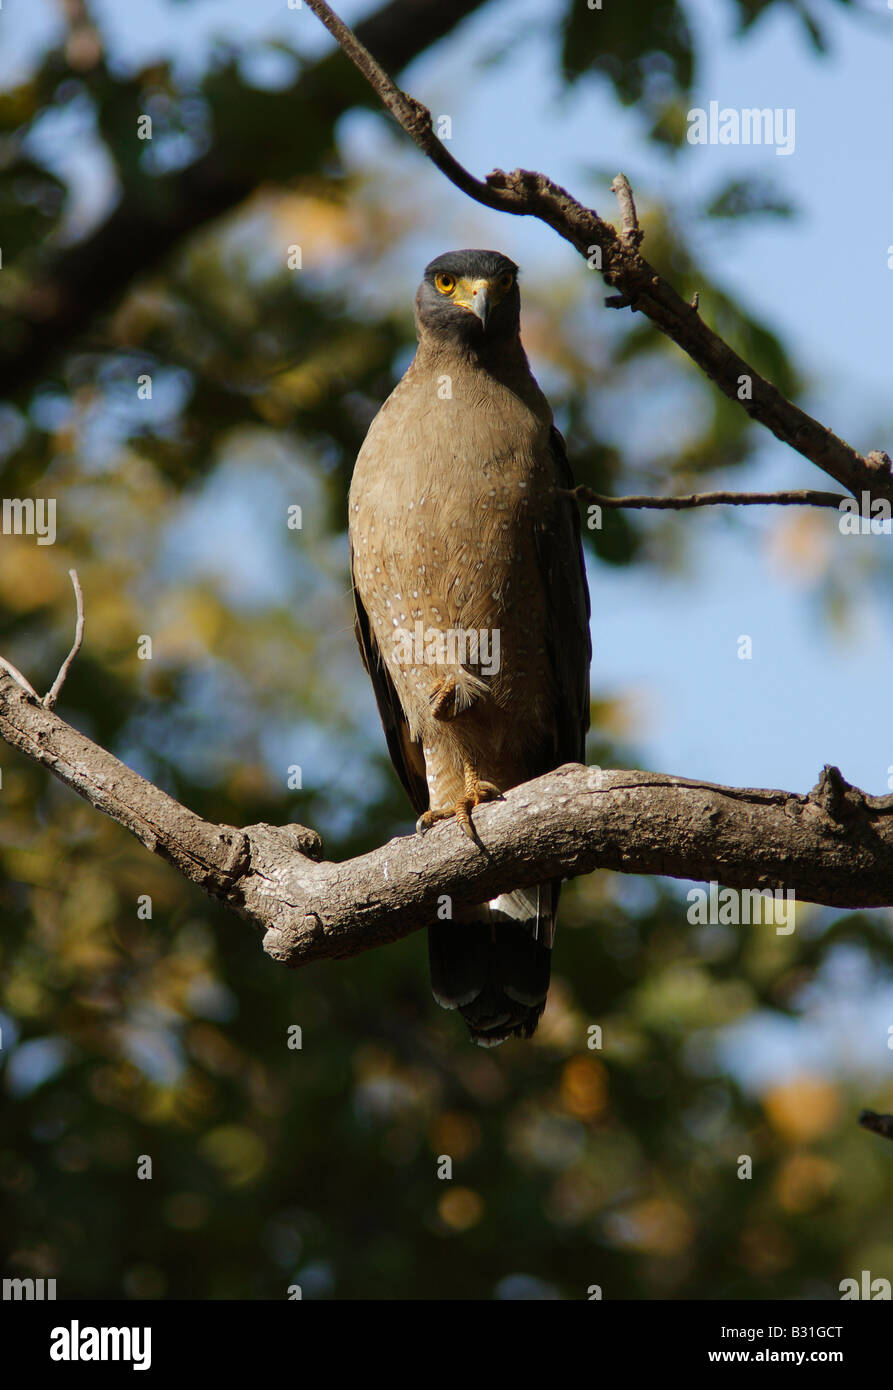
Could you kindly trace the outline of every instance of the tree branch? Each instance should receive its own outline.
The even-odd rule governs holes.
[[[264,950],[290,967],[329,957],[345,957],[397,940],[434,920],[446,896],[454,909],[492,899],[498,893],[556,877],[571,877],[599,869],[717,882],[732,888],[791,889],[802,900],[850,909],[893,905],[893,796],[873,798],[848,785],[836,768],[826,768],[817,786],[806,796],[775,790],[733,788],[641,771],[607,771],[570,764],[508,792],[504,800],[477,808],[475,819],[483,850],[449,821],[420,836],[399,837],[372,852],[341,863],[322,861],[322,843],[317,833],[299,825],[234,827],[205,821],[71,727],[6,674],[0,673],[0,737],[119,823],[192,882],[264,931]]]
[[[781,492],[759,493],[745,493],[722,491],[666,497],[643,495],[612,497],[597,493],[583,484],[571,489],[560,489],[562,493],[586,504],[594,504],[607,509],[629,508],[636,509],[680,510],[717,505],[752,506],[756,505],[809,506],[839,509],[840,503],[848,500],[845,495],[807,489]]]
[[[42,702],[46,708],[54,708],[70,668],[81,647],[83,641],[85,622],[83,596],[76,570],[70,569],[69,573],[74,591],[76,603],[76,627],[74,641],[68,655],[62,665],[50,690],[44,698]]]
[[[687,304],[642,256],[638,248],[641,237],[629,182],[619,174],[612,185],[620,205],[622,231],[618,231],[541,173],[519,169],[509,173],[495,169],[482,183],[455,160],[434,133],[430,111],[413,97],[401,91],[367,49],[324,0],[307,0],[308,5],[319,17],[410,138],[456,187],[482,205],[516,215],[533,216],[550,226],[592,264],[595,252],[603,278],[621,292],[607,301],[611,307],[629,307],[646,315],[660,330],[686,352],[725,395],[742,406],[748,414],[862,500],[860,494],[893,502],[893,466],[887,454],[879,450],[864,456],[790,401],[704,323],[695,304]],[[746,399],[740,396],[746,383]]]
[[[71,665],[81,647],[84,633],[84,619],[83,596],[76,571],[72,568],[69,573],[75,593],[76,605],[76,628],[74,641],[69,653],[62,665],[50,690],[40,702],[45,708],[52,709],[55,705]],[[4,671],[28,694],[36,699],[41,700],[35,689],[27,679],[11,662],[0,656],[0,670]]]

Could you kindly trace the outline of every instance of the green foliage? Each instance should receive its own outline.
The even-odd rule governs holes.
[[[769,181],[750,178],[731,180],[714,195],[705,210],[708,216],[716,218],[735,218],[765,214],[788,218],[795,215],[795,208]]]
[[[607,76],[620,100],[627,105],[653,99],[658,91],[663,97],[679,91],[689,91],[695,79],[695,54],[692,34],[683,5],[674,0],[645,0],[642,4],[625,6],[605,4],[604,8],[578,3],[569,5],[564,21],[562,59],[565,75],[571,82],[590,72]]]

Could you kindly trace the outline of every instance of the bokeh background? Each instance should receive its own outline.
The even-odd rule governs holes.
[[[535,1041],[480,1052],[429,997],[424,934],[352,959],[288,973],[263,956],[258,938],[57,782],[0,748],[0,1266],[4,1275],[56,1277],[58,1297],[280,1298],[297,1282],[306,1298],[584,1298],[595,1283],[607,1298],[836,1298],[842,1278],[893,1278],[893,1146],[857,1127],[861,1106],[893,1111],[893,915],[798,907],[795,932],[687,924],[686,884],[598,873],[566,889],[548,1009]],[[412,354],[411,298],[425,262],[451,246],[495,246],[522,263],[525,345],[565,433],[578,479],[606,492],[829,486],[823,475],[751,423],[644,321],[604,308],[605,286],[548,228],[482,210],[445,183],[386,119],[305,6],[231,0],[5,0],[0,17],[0,462],[3,496],[57,498],[58,543],[0,536],[0,651],[46,689],[72,638],[71,565],[87,596],[87,640],[65,686],[59,713],[200,813],[232,824],[297,820],[321,830],[329,858],[353,855],[411,828],[353,641],[347,571],[346,488],[363,431]],[[370,17],[379,59],[451,126],[451,150],[479,175],[494,165],[541,168],[611,219],[610,179],[622,167],[637,192],[649,256],[756,367],[861,450],[890,446],[893,9],[824,0],[641,0],[592,11],[583,0],[397,0],[379,10],[345,0],[344,18]],[[805,792],[828,761],[873,794],[893,787],[891,539],[840,535],[834,513],[762,511],[609,516],[587,539],[595,647],[590,761]],[[686,144],[686,113],[710,102],[795,109],[796,151]],[[438,1155],[453,1157],[453,1181],[437,1179]],[[152,1156],[153,1180],[137,1180],[137,1156]]]

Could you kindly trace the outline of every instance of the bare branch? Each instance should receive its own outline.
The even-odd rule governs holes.
[[[873,798],[849,786],[835,768],[826,768],[817,786],[806,796],[775,790],[732,788],[640,771],[608,771],[571,764],[507,792],[505,799],[478,808],[474,814],[482,849],[450,822],[434,827],[424,838],[411,834],[343,863],[324,862],[318,834],[299,825],[232,827],[203,820],[60,719],[10,677],[0,674],[0,737],[62,780],[199,886],[265,931],[264,950],[288,965],[351,955],[401,938],[433,920],[446,894],[456,909],[554,877],[572,877],[599,868],[721,883],[727,887],[794,891],[799,899],[846,908],[893,905],[893,796]]]
[[[840,503],[848,500],[845,495],[813,490],[800,490],[764,493],[745,493],[722,491],[666,497],[639,495],[612,497],[597,493],[583,484],[571,489],[558,489],[561,493],[586,504],[595,504],[607,509],[629,508],[634,509],[680,510],[717,505],[751,506],[755,505],[808,506],[839,509]]]
[[[357,36],[323,0],[307,0],[308,7],[316,14],[404,130],[416,144],[457,187],[478,201],[497,210],[525,211],[512,206],[512,195],[482,183],[467,171],[450,153],[434,133],[431,113],[422,103],[400,89]]]
[[[512,214],[539,218],[565,239],[620,293],[606,301],[613,307],[629,307],[646,315],[659,329],[681,347],[727,397],[738,403],[748,414],[858,497],[862,492],[893,502],[893,465],[883,450],[863,455],[791,402],[704,323],[696,303],[687,304],[642,256],[638,248],[639,233],[632,194],[625,176],[618,175],[613,186],[620,202],[623,229],[621,233],[541,173],[518,169],[511,173],[494,169],[483,183],[456,161],[434,134],[430,111],[414,98],[401,91],[364,46],[324,0],[306,0],[310,8],[321,19],[411,139],[456,187],[483,205]]]
[[[58,673],[54,683],[42,702],[45,708],[52,709],[55,705],[70,668],[82,645],[85,626],[83,596],[76,570],[72,569],[68,571],[74,590],[76,601],[76,628],[74,642],[70,651]]]
[[[74,590],[76,601],[76,628],[74,642],[49,692],[41,699],[31,684],[13,664],[0,656],[0,670],[6,671],[27,694],[40,701],[44,708],[52,709],[55,705],[71,665],[82,645],[84,633],[84,617],[83,596],[76,571],[72,568],[69,573]]]
[[[11,662],[0,656],[0,669],[7,672],[16,682],[21,688],[36,699],[40,699],[36,691],[20,671]]]
[[[623,239],[628,244],[636,247],[640,244],[644,234],[639,227],[634,199],[630,183],[624,174],[618,173],[611,184],[611,188],[617,198],[621,214],[621,222]]]

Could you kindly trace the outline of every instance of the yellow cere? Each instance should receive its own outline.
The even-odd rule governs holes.
[[[473,298],[478,291],[486,289],[491,302],[496,303],[512,288],[515,278],[513,272],[505,272],[493,279],[464,277],[457,278],[451,274],[438,272],[434,278],[435,287],[441,294],[453,297],[455,302],[465,307],[471,307]]]

